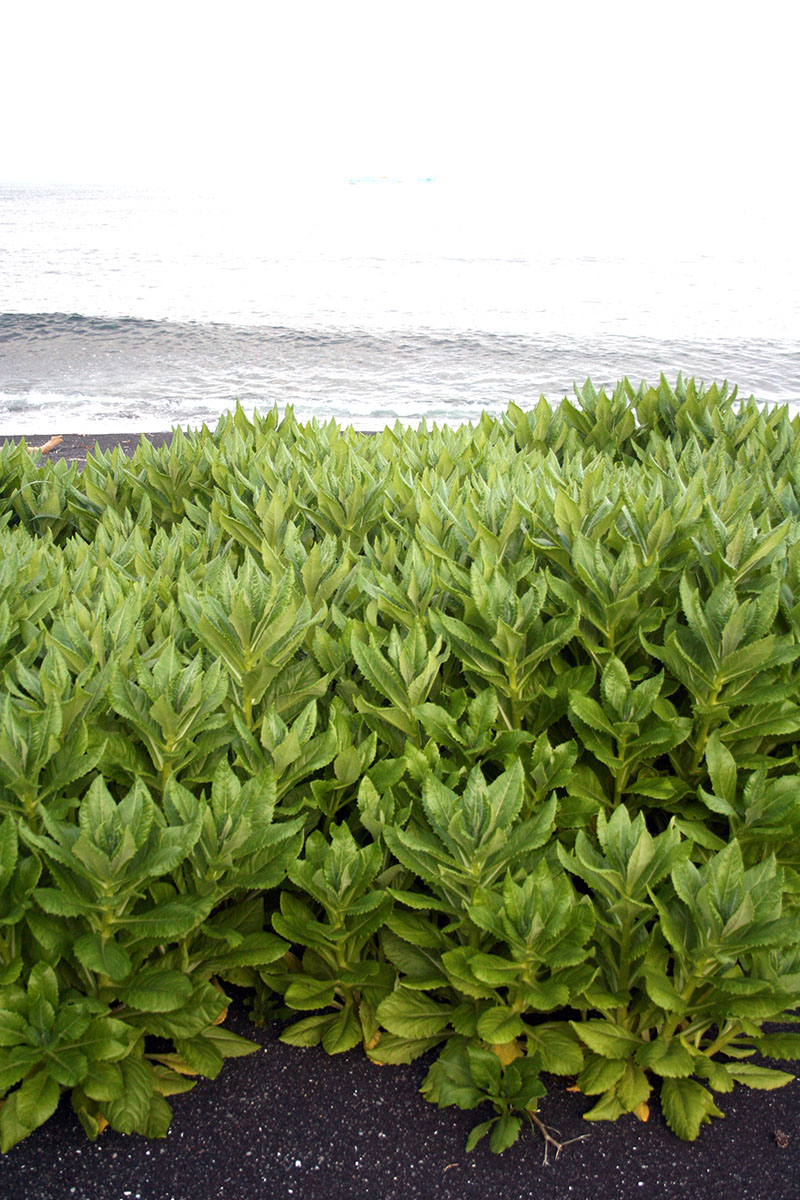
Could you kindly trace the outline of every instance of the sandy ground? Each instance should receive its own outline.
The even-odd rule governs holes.
[[[62,458],[70,462],[76,462],[82,467],[85,463],[87,454],[93,451],[97,445],[103,452],[118,446],[129,456],[133,454],[143,435],[157,447],[171,441],[172,434],[168,432],[117,434],[69,434],[61,435],[56,432],[33,436],[29,434],[25,436],[26,445],[40,462],[47,458],[51,459]],[[22,435],[8,434],[0,434],[0,443],[7,440],[16,442],[20,441]],[[60,440],[44,455],[36,452],[40,448],[56,441]]]
[[[588,1133],[544,1166],[542,1139],[530,1131],[501,1156],[492,1155],[485,1140],[467,1157],[463,1147],[471,1126],[491,1115],[487,1107],[470,1112],[434,1108],[417,1093],[431,1057],[405,1067],[376,1067],[359,1049],[331,1058],[320,1048],[303,1050],[278,1042],[279,1026],[253,1027],[239,1002],[232,1005],[227,1024],[239,1033],[258,1040],[264,1049],[248,1057],[227,1062],[216,1081],[200,1080],[192,1092],[171,1099],[175,1116],[167,1137],[156,1141],[106,1130],[95,1143],[88,1142],[66,1098],[53,1118],[0,1160],[0,1196],[5,1200],[278,1200],[535,1200],[678,1200],[797,1200],[800,1195],[800,1082],[771,1093],[738,1088],[717,1100],[726,1117],[705,1127],[696,1143],[682,1143],[666,1128],[656,1102],[646,1125],[629,1115],[612,1124],[581,1121],[593,1100],[567,1091],[568,1080],[552,1078],[539,1112],[546,1124],[559,1130],[562,1141]]]

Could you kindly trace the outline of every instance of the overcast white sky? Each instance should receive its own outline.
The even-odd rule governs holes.
[[[747,5],[713,0],[542,2],[419,0],[264,0],[260,3],[145,0],[128,5],[90,0],[28,0],[5,8],[0,54],[0,182],[65,182],[204,183],[225,188],[307,178],[332,182],[366,174],[433,175],[444,184],[502,187],[578,211],[594,206],[624,222],[631,210],[646,207],[664,221],[674,212],[733,230],[743,218],[781,236],[794,234],[798,94],[796,56],[800,26],[796,6],[765,0]]]

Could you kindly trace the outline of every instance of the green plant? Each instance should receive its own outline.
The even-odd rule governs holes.
[[[171,1117],[167,1099],[254,1046],[224,1028],[227,984],[248,989],[258,1012],[285,1018],[284,1041],[341,1053],[360,1044],[375,1063],[403,1063],[436,1050],[421,1090],[436,1105],[489,1106],[467,1141],[504,1151],[527,1126],[561,1149],[544,1122],[546,1074],[562,1075],[593,1101],[588,1120],[645,1118],[655,1095],[677,1135],[693,1140],[734,1086],[781,1087],[792,1076],[752,1058],[800,1058],[800,1034],[771,1031],[800,1007],[800,760],[795,742],[800,722],[800,419],[680,378],[672,388],[663,377],[656,388],[577,389],[575,402],[519,409],[457,429],[396,426],[373,438],[284,416],[227,413],[216,430],[175,436],[169,449],[90,455],[84,471],[33,462],[25,448],[0,447],[0,1144],[5,1151],[48,1118],[65,1089],[90,1138],[106,1127],[163,1136]]]

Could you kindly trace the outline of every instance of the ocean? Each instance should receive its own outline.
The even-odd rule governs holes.
[[[214,423],[238,400],[249,410],[293,406],[297,416],[373,429],[396,421],[458,423],[503,410],[511,400],[525,408],[544,395],[554,403],[589,376],[599,388],[626,376],[635,384],[686,375],[737,385],[740,395],[800,408],[800,274],[796,255],[770,251],[744,234],[732,245],[699,246],[669,230],[646,239],[627,237],[624,221],[614,230],[574,229],[575,207],[562,220],[539,221],[523,201],[489,189],[476,196],[433,181],[343,183],[274,189],[267,194],[167,193],[133,189],[0,186],[0,434],[147,431]]]

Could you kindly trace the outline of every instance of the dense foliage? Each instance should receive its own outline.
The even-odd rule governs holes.
[[[359,1045],[378,1063],[403,1063],[438,1048],[421,1090],[436,1105],[489,1106],[468,1147],[488,1131],[493,1151],[510,1146],[545,1094],[541,1072],[563,1075],[594,1102],[588,1120],[646,1115],[654,1084],[667,1122],[680,1137],[692,1140],[735,1084],[777,1088],[792,1076],[750,1060],[800,1057],[800,1035],[764,1032],[800,1004],[800,758],[800,422],[717,389],[662,382],[657,389],[620,384],[611,397],[586,385],[577,398],[457,428],[389,428],[376,437],[236,410],[214,432],[176,433],[169,448],[91,455],[82,472],[63,463],[37,465],[24,444],[0,449],[0,1140],[5,1151],[52,1115],[64,1088],[90,1138],[106,1127],[163,1136],[171,1118],[167,1097],[255,1047],[224,1028],[225,984],[252,988],[259,1009],[292,1017],[282,1039],[336,1053]]]

